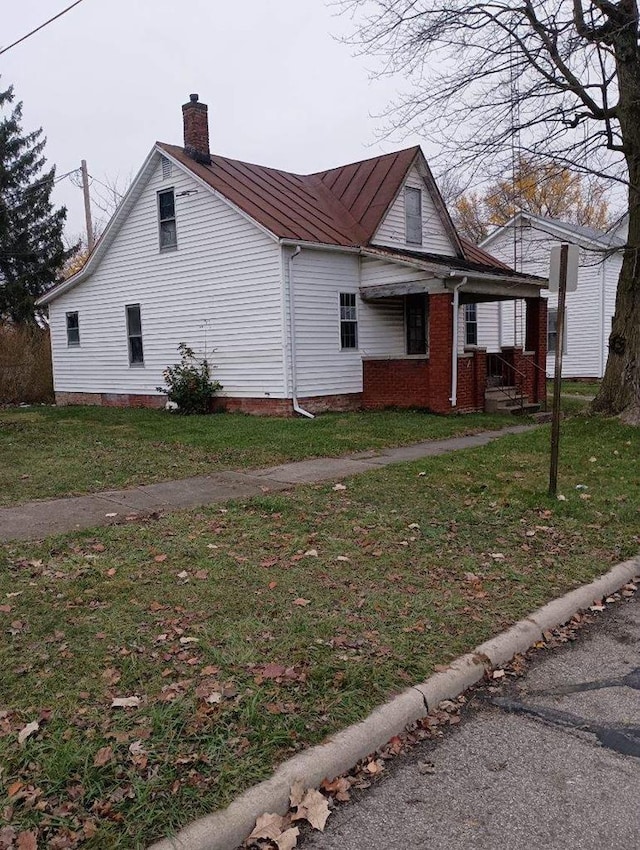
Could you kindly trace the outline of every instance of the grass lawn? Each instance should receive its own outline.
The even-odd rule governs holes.
[[[562,393],[572,395],[595,396],[599,390],[600,386],[600,382],[589,382],[566,380],[561,380],[561,389]],[[553,381],[548,381],[548,389],[550,393],[553,393]]]
[[[45,541],[37,545],[7,545],[0,549],[0,808],[11,829],[36,831],[41,847],[137,848],[230,801],[240,791],[268,776],[277,762],[366,715],[375,705],[564,591],[586,581],[638,551],[640,447],[637,431],[610,420],[575,418],[563,426],[559,491],[566,501],[547,498],[549,432],[547,427],[478,449],[387,468],[349,479],[343,491],[328,485],[300,487],[293,492]],[[138,697],[135,707],[111,707],[114,698]],[[19,744],[18,733],[35,720],[40,728]]]
[[[322,415],[313,420],[262,418],[231,414],[183,417],[160,411],[86,407],[34,407],[25,409],[0,409],[0,505],[18,504],[24,501],[119,488],[230,469],[266,466],[311,457],[332,456],[503,427],[514,422],[503,415],[436,416],[414,411],[393,411]]]

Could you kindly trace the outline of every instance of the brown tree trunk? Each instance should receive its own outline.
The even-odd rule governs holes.
[[[623,21],[617,21],[618,25],[612,40],[617,66],[619,90],[618,114],[629,178],[628,206],[629,212],[628,235],[618,287],[606,369],[600,390],[592,405],[593,411],[619,416],[629,424],[640,425],[640,55],[637,42],[638,13],[636,0],[622,0],[616,5],[617,15],[625,16]]]

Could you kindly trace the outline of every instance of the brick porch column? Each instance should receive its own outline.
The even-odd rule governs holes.
[[[547,302],[546,298],[526,298],[526,327],[525,350],[534,352],[535,373],[534,380],[534,401],[541,402],[546,399],[546,368],[547,346]]]
[[[428,305],[429,309],[429,375],[430,391],[429,408],[433,411],[439,413],[450,413],[453,409],[450,402],[451,388],[451,370],[453,327],[452,318],[452,293],[447,293],[429,295]]]

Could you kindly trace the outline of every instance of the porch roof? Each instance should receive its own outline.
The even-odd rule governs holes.
[[[375,300],[413,294],[449,291],[463,283],[460,293],[460,303],[541,297],[541,290],[549,287],[546,278],[516,272],[504,266],[489,267],[486,263],[479,263],[457,257],[413,252],[407,250],[375,247],[364,249],[361,254],[372,259],[383,260],[420,272],[417,276],[393,282],[376,284],[372,283],[360,287],[360,295],[365,300]]]

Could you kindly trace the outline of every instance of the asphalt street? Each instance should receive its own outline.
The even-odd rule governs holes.
[[[597,621],[580,632],[576,641],[555,649],[538,651],[525,676],[498,687],[482,687],[472,694],[460,724],[438,741],[419,744],[411,753],[388,762],[385,775],[369,789],[355,793],[351,802],[335,808],[323,833],[307,834],[298,844],[306,850],[512,850],[640,850],[640,601],[637,596],[611,607]]]

